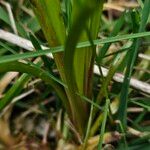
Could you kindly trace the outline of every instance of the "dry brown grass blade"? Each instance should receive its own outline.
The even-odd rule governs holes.
[[[122,2],[123,1],[119,2],[114,2],[116,1],[112,2],[109,2],[104,4],[104,10],[113,10],[122,12],[125,11],[126,8],[134,8],[139,7],[138,3],[136,2],[124,2],[126,1]]]
[[[103,143],[105,144],[117,141],[121,138],[121,134],[120,134],[117,132],[108,132],[104,134]],[[88,142],[86,150],[92,150],[96,149],[97,146],[99,142],[99,135],[92,137],[88,140]],[[78,148],[80,149],[78,150],[82,150],[82,146]]]
[[[4,144],[6,147],[10,147],[17,143],[18,142],[20,137],[15,138],[15,137],[12,136],[10,128],[9,120],[11,112],[11,109],[13,108],[11,108],[3,115],[4,116],[0,118],[0,142]]]
[[[10,83],[18,74],[17,72],[9,72],[5,74],[0,81],[0,95],[3,93],[6,88]]]

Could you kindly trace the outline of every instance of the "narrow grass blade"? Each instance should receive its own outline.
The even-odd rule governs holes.
[[[8,24],[9,25],[11,25],[11,23],[8,15],[6,11],[0,6],[0,12],[1,16],[0,14],[0,20],[1,20]]]
[[[26,64],[19,62],[15,62],[11,63],[4,63],[0,65],[0,73],[12,71],[20,72],[22,73],[26,73],[33,76],[37,77],[41,79],[46,83],[51,85],[55,90],[58,95],[63,102],[64,105],[67,111],[70,112],[70,106],[67,100],[66,94],[65,93],[63,89],[60,85],[60,84],[66,87],[66,86],[63,82],[59,80],[55,77],[51,75],[47,72],[37,67]]]
[[[99,105],[101,102],[103,97],[106,96],[105,90],[107,89],[109,84],[113,77],[117,69],[118,69],[122,62],[125,56],[125,54],[121,53],[123,54],[119,54],[115,56],[114,55],[114,59],[111,65],[110,65],[108,74],[105,80],[102,81],[102,86],[97,96],[97,101],[96,101]]]
[[[17,52],[11,48],[6,44],[0,41],[0,45],[7,50],[13,54],[17,54]]]
[[[139,4],[141,7],[142,9],[144,6],[144,2],[143,4],[142,0],[137,0]]]
[[[105,131],[106,126],[107,116],[109,108],[110,100],[108,99],[106,99],[106,103],[104,109],[104,114],[101,128],[100,135],[99,139],[98,150],[102,150],[103,139]]]
[[[120,98],[120,103],[118,113],[118,117],[122,124],[123,124],[124,128],[126,128],[127,122],[127,102],[128,96],[129,84],[133,69],[134,65],[137,55],[140,42],[140,39],[138,39],[134,41],[132,51],[129,52],[129,55],[127,67],[125,75],[124,81],[122,85],[121,93]],[[142,17],[139,30],[139,33],[144,31],[145,29],[145,28],[147,21],[148,18],[150,13],[150,2],[149,0],[145,0],[144,7],[142,11]]]
[[[78,95],[84,100],[89,103],[95,107],[100,110],[102,110],[102,107],[101,107],[96,103],[92,101],[88,98],[82,95],[77,93],[77,95]]]
[[[125,132],[124,128],[121,122],[119,120],[118,122],[120,129],[121,133],[123,134],[123,138],[120,142],[119,144],[119,148],[120,150],[123,149],[128,150],[128,147],[126,139]]]
[[[123,25],[125,21],[125,14],[123,13],[122,15],[117,21],[111,34],[110,33],[110,37],[113,37],[117,35]],[[99,50],[99,54],[96,60],[98,64],[100,63],[102,59],[105,55],[107,51],[111,44],[112,43],[108,43],[106,44]]]
[[[108,86],[113,77],[113,76],[118,68],[119,68],[124,58],[125,54],[117,54],[119,55],[115,56],[113,61],[109,69],[108,75],[107,76],[102,82],[101,88],[97,96],[96,100],[96,104],[100,105],[102,103],[102,99],[105,97],[108,97],[108,91],[107,93]],[[103,113],[98,116],[93,124],[91,132],[91,135],[94,135],[102,122],[102,119],[104,114]],[[94,108],[93,117],[95,116],[98,110],[99,109]]]
[[[5,95],[0,101],[0,111],[6,107],[4,106],[6,106],[12,101],[14,97],[18,95],[21,91],[26,83],[27,83],[31,76],[26,74],[23,74],[15,83],[5,94]]]
[[[35,49],[38,50],[42,50],[42,48],[37,38],[32,35],[33,34],[30,34],[30,38]],[[46,57],[48,56],[41,56],[42,59],[46,68],[47,70],[48,68],[48,70],[52,75],[52,69],[50,69],[52,63],[51,62],[49,58]]]
[[[64,47],[63,46],[59,46],[57,47],[53,47],[49,49],[41,51],[31,52],[26,52],[22,54],[9,55],[1,56],[0,59],[0,63],[15,61],[16,60],[28,58],[40,56],[49,54],[50,53],[58,53],[64,51]],[[94,45],[96,45],[108,43],[117,42],[123,40],[134,39],[144,37],[150,36],[150,32],[140,32],[142,33],[137,33],[125,35],[115,36],[117,37],[112,37],[104,39],[96,40],[93,41]],[[87,47],[91,46],[91,43],[89,42],[79,42],[81,43],[77,44],[77,48]]]
[[[85,140],[84,138],[83,150],[86,150],[88,139],[90,134],[91,124],[92,126],[92,121],[93,119],[92,118],[93,114],[92,116],[93,110],[93,103],[91,106],[89,117],[88,123],[86,131]]]
[[[137,101],[130,101],[133,103],[146,109],[149,111],[150,111],[150,105],[147,105]]]

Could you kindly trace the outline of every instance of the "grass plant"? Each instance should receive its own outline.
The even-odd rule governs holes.
[[[149,97],[145,94],[136,92],[130,89],[130,80],[132,75],[138,78],[144,78],[144,73],[141,73],[138,77],[138,71],[134,70],[135,65],[140,66],[144,63],[144,69],[148,69],[149,65],[145,60],[137,65],[138,54],[142,46],[142,41],[148,41],[150,34],[147,30],[149,24],[150,10],[150,0],[146,0],[144,1],[138,0],[139,6],[136,10],[124,11],[120,17],[113,21],[113,27],[109,28],[108,27],[109,22],[104,21],[104,14],[103,12],[105,0],[32,0],[28,1],[29,6],[34,12],[39,22],[33,20],[37,27],[33,27],[27,37],[32,43],[34,47],[34,51],[30,52],[18,52],[17,48],[4,42],[0,42],[0,49],[4,51],[0,56],[0,75],[3,76],[6,72],[15,71],[22,74],[10,88],[5,93],[0,102],[0,112],[4,111],[6,107],[10,104],[12,100],[24,90],[24,86],[29,83],[33,77],[39,78],[51,87],[61,101],[62,105],[61,108],[66,112],[71,124],[74,138],[76,139],[76,144],[80,144],[81,149],[88,149],[90,138],[91,138],[97,135],[95,147],[99,150],[103,149],[103,143],[105,143],[105,134],[109,131],[117,131],[123,140],[117,140],[119,149],[123,143],[126,148],[135,149],[141,145],[138,143],[148,143],[149,133],[145,128],[145,135],[137,138],[138,141],[129,142],[127,137],[128,133],[128,127],[132,125],[137,128],[138,124],[146,115],[149,111],[150,106],[140,101],[133,101],[130,97],[139,95],[143,97]],[[135,124],[128,121],[128,106],[136,106],[145,110],[137,117],[135,115]],[[1,6],[0,8],[0,19],[9,26],[11,25],[7,14]],[[113,76],[118,72],[124,73],[124,79],[122,84],[113,82]],[[43,39],[36,38],[34,31],[41,27]],[[26,36],[24,29],[19,26],[19,22],[16,22],[19,34]],[[100,76],[96,76],[94,73],[94,67],[96,64],[99,68]],[[115,102],[116,105],[116,112],[114,115],[111,107],[116,99],[119,101]],[[108,73],[104,77],[102,69],[103,65],[108,68]],[[116,46],[119,45],[116,51],[110,51],[112,46]],[[41,45],[45,42],[48,48],[43,50]],[[101,31],[106,32],[107,37],[103,38],[98,38],[105,35]],[[149,54],[149,45],[145,51],[145,54]],[[67,130],[65,124],[62,123],[63,128]],[[46,55],[52,54],[51,59]],[[110,31],[103,31],[105,28]],[[65,134],[65,140],[67,139],[66,132]],[[116,124],[116,120],[118,120],[118,125]]]

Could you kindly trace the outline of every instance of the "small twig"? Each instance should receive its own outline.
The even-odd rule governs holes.
[[[144,108],[134,107],[129,107],[127,110],[128,113],[139,113],[144,111]]]
[[[16,45],[27,50],[32,51],[34,50],[34,48],[32,44],[29,40],[23,38],[8,32],[0,29],[0,39],[1,39]],[[150,84],[143,82],[133,78],[131,78],[130,82],[130,86],[145,93],[150,94]],[[113,76],[114,81],[121,83],[123,82],[124,76],[123,74],[119,73],[115,73],[114,78]],[[99,70],[97,65],[94,65],[94,73],[98,75],[100,75]],[[108,70],[109,69],[107,69],[103,67],[102,66],[102,71],[104,76],[107,76]],[[52,54],[48,54],[47,56],[51,58],[53,58]],[[48,49],[47,47],[43,46],[42,45],[42,49]]]
[[[48,122],[46,122],[45,125],[43,136],[42,143],[43,145],[47,144],[47,140],[50,126],[50,123]]]
[[[33,45],[32,44],[29,40],[26,39],[11,33],[3,30],[1,28],[0,30],[0,39],[1,39],[8,42],[18,46],[24,49],[29,51],[33,51],[34,49]],[[45,49],[49,49],[47,48],[49,47],[41,46],[43,50]],[[52,54],[48,54],[47,56],[52,58],[53,57]]]
[[[130,86],[145,93],[146,93],[150,94],[150,85],[149,84],[138,80],[133,78],[131,78],[130,82]],[[115,75],[113,77],[114,81],[121,83],[122,83],[124,79],[124,75],[123,75],[120,73],[115,73]],[[102,69],[103,75],[106,76],[107,76],[108,72],[108,69],[107,69],[103,67],[101,67]],[[95,65],[94,68],[94,73],[99,74],[97,75],[101,74],[99,72],[98,66]]]
[[[140,56],[138,57],[149,61],[150,61],[150,56],[149,55],[145,55],[140,53],[138,56]]]
[[[128,130],[127,129],[128,133],[129,133],[135,136],[140,137],[144,136],[146,134],[143,132],[141,132],[133,128],[129,127],[127,128]]]

